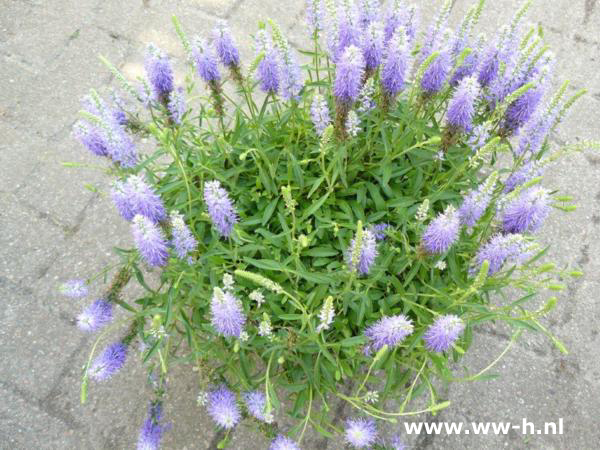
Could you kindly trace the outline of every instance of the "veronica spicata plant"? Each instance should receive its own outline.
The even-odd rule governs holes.
[[[251,422],[269,438],[271,449],[300,449],[309,426],[329,438],[337,434],[354,448],[404,448],[400,435],[386,441],[377,433],[384,423],[446,407],[451,403],[436,392],[434,381],[481,380],[499,359],[492,355],[485,370],[463,376],[453,375],[453,364],[471,345],[477,325],[503,321],[515,331],[509,347],[524,329],[547,335],[561,350],[565,349],[541,322],[557,301],[551,295],[543,307],[529,306],[533,298],[563,288],[558,280],[581,273],[541,261],[544,251],[534,235],[549,215],[573,209],[569,198],[543,186],[542,175],[559,156],[599,145],[588,141],[555,149],[548,137],[583,91],[567,96],[568,81],[551,91],[554,57],[544,44],[539,29],[524,24],[527,2],[495,37],[472,36],[484,4],[477,1],[455,31],[447,27],[452,2],[446,2],[424,35],[417,33],[417,8],[400,2],[310,0],[307,9],[313,48],[298,53],[274,22],[261,23],[256,33],[253,60],[244,61],[235,38],[224,23],[190,38],[174,18],[175,29],[188,56],[190,75],[182,86],[174,82],[172,57],[152,44],[147,49],[144,78],[131,82],[105,60],[122,86],[125,100],[106,100],[93,90],[87,98],[74,135],[93,153],[106,161],[106,172],[115,178],[110,194],[116,208],[108,212],[131,223],[131,248],[117,250],[121,262],[100,272],[114,277],[101,297],[83,307],[76,320],[82,331],[111,337],[107,348],[95,347],[83,372],[82,401],[93,384],[121,376],[127,362],[141,351],[155,394],[139,435],[138,448],[158,448],[163,434],[165,381],[170,365],[183,362],[199,373],[198,403],[224,434],[222,448],[239,422]],[[86,296],[92,278],[64,283],[62,293],[78,299]],[[333,401],[347,402],[353,413],[338,425],[331,413]],[[145,294],[129,299],[122,292],[127,283],[138,283]],[[429,392],[428,407],[409,409],[420,392]],[[499,301],[506,288],[523,293],[511,302]],[[155,142],[149,153],[138,149],[140,136]],[[115,320],[118,307],[125,309],[126,319]]]

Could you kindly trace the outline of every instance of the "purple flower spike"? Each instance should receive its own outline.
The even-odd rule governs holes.
[[[537,177],[541,176],[543,172],[543,168],[540,164],[535,161],[530,161],[525,163],[522,167],[512,174],[511,174],[505,182],[505,186],[504,191],[506,193],[512,192],[515,188],[528,182]]]
[[[377,437],[377,431],[375,422],[373,419],[357,418],[347,419],[346,428],[344,433],[346,442],[348,442],[353,448],[362,449],[370,448],[375,442]]]
[[[242,333],[246,319],[242,303],[228,290],[224,291],[219,288],[215,288],[213,294],[210,307],[211,317],[211,323],[217,332],[227,337],[234,337],[239,338]]]
[[[513,234],[503,235],[499,234],[494,236],[484,245],[480,248],[475,258],[475,267],[479,269],[486,259],[489,263],[488,275],[492,275],[501,270],[505,263],[510,262],[517,264],[529,258],[530,254],[528,244],[523,235],[517,234]]]
[[[163,101],[167,101],[170,93],[173,89],[173,74],[170,62],[165,53],[154,45],[150,44],[147,49],[145,62],[144,64],[148,79],[153,89],[156,99]]]
[[[325,129],[331,124],[331,120],[328,106],[326,101],[321,94],[315,94],[311,107],[311,116],[317,135],[322,136]]]
[[[549,105],[544,112],[539,111],[526,123],[519,133],[520,137],[515,153],[520,156],[529,151],[531,155],[537,155],[542,148],[547,136],[555,124],[560,112],[560,106],[558,105],[553,108]]]
[[[280,73],[279,62],[275,52],[271,52],[266,54],[259,64],[258,69],[258,74],[261,88],[264,92],[271,93],[278,93],[280,84]]]
[[[411,320],[406,315],[387,316],[382,318],[367,328],[364,334],[370,341],[365,350],[366,354],[379,350],[386,344],[389,348],[398,346],[408,336],[413,333],[413,325]]]
[[[357,243],[356,238],[352,239],[350,245],[345,254],[347,266],[353,271],[357,271],[361,274],[368,274],[373,265],[378,254],[376,238],[374,233],[371,230],[367,229],[363,231],[362,242],[360,246],[360,253],[358,259],[358,263],[355,265],[352,260]]]
[[[109,379],[115,374],[124,366],[127,354],[127,346],[121,342],[117,342],[106,347],[102,354],[95,359],[90,366],[88,372],[88,376],[95,381],[103,381]]]
[[[300,450],[300,447],[293,441],[287,437],[283,435],[278,435],[272,442],[268,450]]]
[[[459,217],[462,224],[470,227],[474,226],[485,212],[491,200],[491,196],[497,180],[497,174],[490,176],[486,182],[480,185],[478,189],[472,191],[466,195],[461,206],[458,211]]]
[[[479,58],[479,49],[473,49],[473,51],[466,56],[461,66],[457,68],[452,77],[450,81],[450,85],[454,87],[458,86],[463,79],[467,77],[473,76],[476,71]]]
[[[95,94],[83,98],[83,106],[85,110],[96,118],[93,124],[89,123],[84,120],[80,121],[75,125],[74,134],[90,151],[99,156],[108,156],[116,163],[125,168],[134,167],[137,163],[137,156],[134,144],[119,119],[115,117],[114,110],[110,107],[100,98]]]
[[[209,393],[208,404],[208,413],[215,422],[220,426],[226,429],[231,429],[240,421],[241,415],[239,407],[236,400],[235,394],[225,386],[221,384],[221,386]]]
[[[127,221],[131,221],[135,215],[135,212],[132,207],[129,194],[127,190],[127,186],[125,182],[120,181],[116,181],[113,185],[111,189],[111,196],[116,207],[122,217]]]
[[[508,233],[514,233],[535,232],[540,228],[549,213],[550,207],[549,203],[550,199],[549,195],[549,191],[541,187],[537,186],[526,190],[520,194],[517,198],[511,201],[503,208],[502,215],[502,222],[503,230]]]
[[[138,214],[133,218],[132,225],[132,231],[136,247],[143,259],[149,266],[158,267],[166,265],[168,257],[168,249],[166,240],[163,231],[154,224],[150,219]]]
[[[90,332],[95,332],[112,321],[113,315],[113,304],[103,299],[98,299],[82,311],[77,317],[77,327],[83,331]]]
[[[148,416],[141,427],[137,445],[137,450],[159,450],[162,436],[167,427],[167,426],[161,424],[162,416],[162,405],[159,403],[149,405]]]
[[[322,0],[306,0],[306,19],[309,29],[312,34],[323,29],[323,5]]]
[[[377,224],[372,227],[372,230],[374,234],[377,241],[381,241],[386,239],[387,236],[386,231],[390,226],[389,224],[385,223],[380,223],[382,224]]]
[[[218,69],[217,60],[212,50],[206,41],[206,40],[200,37],[195,37],[191,51],[192,59],[199,75],[206,83],[216,82],[220,80],[220,74]]]
[[[478,81],[482,87],[487,87],[495,80],[498,74],[499,64],[498,49],[491,44],[484,52],[480,60],[478,68]]]
[[[475,111],[475,103],[480,91],[480,85],[474,77],[465,77],[460,83],[450,101],[447,112],[447,122],[449,126],[465,131],[469,131],[472,127],[472,122]]]
[[[234,206],[226,190],[222,188],[219,181],[215,180],[206,183],[204,189],[204,200],[207,206],[211,220],[217,231],[223,237],[230,237],[234,226],[238,219]]]
[[[356,47],[360,47],[360,33],[353,21],[352,12],[347,12],[345,11],[340,13],[344,16],[339,22],[338,29],[337,43],[333,58],[334,62],[338,63],[345,53],[348,48],[352,46]]]
[[[74,136],[78,138],[83,145],[94,154],[98,156],[109,156],[109,145],[100,130],[84,122],[81,121],[76,124],[74,131]]]
[[[468,138],[467,143],[473,152],[476,152],[486,144],[490,136],[490,130],[485,124],[481,124],[476,126],[471,130],[471,134]]]
[[[408,38],[403,27],[400,27],[394,34],[388,44],[381,74],[381,84],[386,95],[391,98],[395,97],[404,87],[407,76],[407,72],[410,65],[410,49],[408,43]]]
[[[180,125],[183,117],[186,111],[186,106],[184,90],[181,87],[174,91],[173,91],[169,100],[168,107],[169,114],[171,119],[175,124]]]
[[[239,51],[236,46],[230,31],[225,22],[219,22],[213,32],[214,36],[214,43],[218,57],[226,67],[231,68],[239,67],[240,61]]]
[[[278,93],[281,81],[281,74],[279,54],[273,46],[272,39],[266,30],[262,29],[256,33],[256,46],[257,54],[263,52],[263,57],[260,62],[257,69],[257,75],[261,90],[267,93]]]
[[[126,182],[124,188],[115,186],[113,190],[113,198],[124,218],[128,220],[127,208],[123,205],[122,192],[124,192],[129,203],[129,208],[133,215],[140,214],[156,223],[163,221],[166,217],[166,211],[160,197],[149,184],[145,182],[144,177],[140,175],[130,175]]]
[[[334,86],[334,93],[337,99],[340,103],[348,105],[354,102],[358,98],[362,85],[362,81],[364,73],[365,62],[360,49],[355,46],[350,46],[345,51],[336,68],[336,76]]]
[[[243,398],[249,413],[254,417],[259,420],[271,424],[273,417],[265,414],[266,404],[266,397],[264,391],[253,391],[244,393]]]
[[[423,244],[427,252],[431,254],[440,254],[444,253],[455,243],[458,238],[460,224],[458,215],[456,211],[453,207],[448,207],[445,212],[432,221],[424,232],[422,239]]]
[[[416,34],[417,22],[418,23],[416,6],[412,5],[406,6],[404,2],[400,0],[394,0],[386,14],[384,31],[385,37],[385,41],[388,42],[393,36],[399,27],[404,27],[408,38],[409,43],[413,41]]]
[[[300,67],[297,62],[294,54],[287,41],[283,40],[280,44],[281,75],[282,93],[282,97],[286,100],[293,100],[298,101],[300,97],[300,93],[303,87],[303,82]]]
[[[197,245],[197,241],[186,224],[183,215],[177,212],[170,212],[170,220],[172,231],[172,244],[179,259],[185,260],[189,253],[194,251]]]
[[[359,0],[358,5],[359,22],[364,29],[370,24],[374,22],[379,18],[380,14],[380,0]]]
[[[435,352],[444,352],[451,348],[452,344],[456,341],[465,328],[465,324],[459,317],[450,314],[438,317],[434,322],[427,330],[424,335],[425,343],[427,350]]]
[[[85,281],[78,279],[73,279],[75,280],[70,280],[62,284],[59,288],[60,293],[70,298],[82,298],[88,295],[89,289]]]
[[[365,62],[365,68],[369,71],[375,70],[381,63],[383,57],[384,41],[383,29],[381,23],[377,22],[370,22],[368,25],[362,40],[361,45]]]
[[[543,95],[543,89],[534,87],[528,90],[510,105],[506,111],[504,123],[504,127],[509,130],[514,131],[518,129],[530,119],[534,113]]]
[[[451,67],[451,57],[448,51],[441,51],[438,56],[434,59],[426,70],[421,81],[421,87],[426,94],[435,94],[441,90],[446,80]]]

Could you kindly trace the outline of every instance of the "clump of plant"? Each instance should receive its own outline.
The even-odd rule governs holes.
[[[447,1],[422,37],[417,32],[417,9],[395,0],[383,8],[375,1],[311,1],[306,4],[314,47],[297,53],[274,22],[262,23],[254,36],[256,56],[245,68],[229,29],[222,23],[207,37],[189,38],[175,18],[174,24],[194,73],[182,86],[175,85],[170,57],[153,45],[148,46],[145,65],[147,78],[133,83],[107,62],[125,92],[109,102],[94,91],[87,97],[75,134],[89,150],[107,161],[106,172],[116,177],[110,193],[118,213],[131,224],[133,247],[117,250],[121,264],[100,273],[114,276],[103,296],[84,309],[76,320],[82,331],[112,335],[115,342],[91,354],[83,372],[82,401],[93,383],[111,379],[132,355],[140,351],[156,392],[139,436],[138,449],[158,448],[165,427],[162,412],[168,370],[175,362],[191,366],[198,375],[200,403],[218,427],[226,431],[219,447],[225,447],[231,430],[242,420],[253,421],[272,441],[271,449],[297,449],[310,426],[329,438],[339,432],[355,448],[403,448],[399,435],[389,442],[378,436],[377,425],[445,408],[451,403],[437,393],[434,380],[472,381],[484,378],[499,359],[492,354],[486,368],[478,373],[454,375],[451,366],[470,348],[476,325],[503,321],[515,331],[509,347],[524,329],[546,334],[563,351],[563,346],[539,321],[557,302],[552,296],[543,307],[529,306],[536,295],[562,289],[560,279],[581,274],[540,260],[545,251],[536,244],[535,233],[553,209],[572,211],[571,199],[541,186],[543,172],[560,156],[598,144],[582,143],[555,149],[547,138],[582,92],[567,97],[568,81],[551,93],[553,58],[537,28],[524,25],[527,2],[494,38],[472,37],[484,3],[476,2],[455,31],[446,28],[452,2]],[[332,403],[338,399],[352,405],[352,415],[342,427],[332,422]],[[66,283],[65,294],[82,297],[93,278]],[[139,284],[146,294],[134,300],[123,297],[123,289],[129,282]],[[136,135],[156,142],[150,154],[136,151]],[[430,396],[425,407],[410,411],[411,400],[423,392]],[[128,325],[111,320],[116,306],[126,309]],[[499,301],[507,288],[523,292],[521,297]],[[385,409],[394,398],[398,407]]]

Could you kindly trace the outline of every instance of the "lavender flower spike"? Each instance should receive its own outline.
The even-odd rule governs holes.
[[[471,149],[474,153],[476,152],[485,145],[490,137],[490,130],[488,124],[481,124],[473,127],[467,140],[467,143]]]
[[[96,331],[111,322],[113,315],[113,307],[111,303],[104,299],[98,299],[82,311],[77,317],[77,327],[83,331],[92,332]]]
[[[154,45],[150,44],[147,49],[146,58],[144,63],[146,72],[154,93],[156,99],[164,103],[168,101],[169,95],[173,89],[173,74],[170,62],[165,53]]]
[[[434,352],[446,352],[458,338],[466,326],[463,321],[458,317],[450,314],[438,317],[434,322],[427,330],[424,335],[425,344],[427,349]]]
[[[358,248],[356,236],[351,242],[350,246],[346,252],[346,262],[349,268],[354,271],[357,271],[361,274],[367,274],[373,265],[378,254],[376,238],[372,230],[367,229],[362,231],[362,240]]]
[[[549,199],[549,191],[541,187],[537,186],[528,189],[521,193],[519,197],[509,202],[502,210],[502,226],[504,231],[508,233],[515,233],[534,232],[539,229],[548,215],[550,210]]]
[[[443,214],[441,214],[429,224],[422,237],[423,246],[429,254],[438,254],[445,253],[454,243],[458,238],[460,224],[458,215],[455,209],[450,205]]]
[[[216,57],[207,43],[206,40],[200,37],[196,37],[192,46],[191,53],[193,62],[200,77],[207,83],[212,83],[220,80],[220,74],[218,69]]]
[[[254,417],[259,420],[267,423],[271,423],[273,419],[272,415],[266,413],[266,397],[263,391],[256,390],[244,393],[243,398],[249,413]]]
[[[166,211],[160,197],[148,183],[147,184],[142,175],[132,175],[127,179],[124,193],[128,196],[129,206],[134,215],[139,214],[149,219],[155,223],[163,221],[166,217]]]
[[[281,64],[281,73],[282,97],[286,100],[299,100],[299,94],[303,87],[303,82],[300,67],[297,62],[295,55],[287,40],[283,36],[277,26],[272,23],[275,43],[279,51]]]
[[[204,200],[207,206],[211,220],[217,231],[223,237],[229,237],[233,230],[234,225],[238,220],[234,206],[226,190],[222,188],[219,181],[215,180],[206,183],[204,187]]]
[[[505,114],[503,126],[506,130],[513,131],[517,130],[531,118],[535,111],[543,95],[543,89],[539,88],[532,88],[527,91],[516,100],[510,104]]]
[[[258,54],[263,53],[263,57],[260,62],[257,69],[257,75],[261,90],[267,93],[271,93],[275,94],[279,92],[281,80],[279,55],[274,47],[270,36],[265,29],[261,29],[256,34],[257,52]]]
[[[381,223],[373,226],[372,229],[373,232],[377,241],[381,241],[386,239],[387,236],[386,231],[390,226],[389,224],[385,223]]]
[[[449,50],[442,50],[438,55],[431,63],[426,70],[421,81],[421,89],[427,94],[431,95],[439,92],[442,88],[451,68],[451,56]]]
[[[131,202],[126,183],[122,181],[115,181],[111,189],[111,196],[114,203],[118,211],[123,218],[128,221],[131,221],[135,215]]]
[[[168,252],[167,243],[164,234],[161,229],[156,226],[150,219],[138,214],[133,218],[132,225],[132,231],[136,247],[145,262],[150,266],[157,267],[166,265],[168,257]]]
[[[365,335],[370,341],[366,349],[365,353],[369,354],[372,350],[377,351],[381,349],[385,344],[389,347],[396,347],[409,335],[413,332],[413,325],[411,319],[404,315],[399,315],[383,317],[365,330]]]
[[[362,85],[362,81],[364,73],[365,62],[360,49],[355,46],[349,46],[345,51],[340,60],[336,68],[336,76],[334,84],[334,93],[337,99],[341,104],[348,105],[354,102],[358,98]]]
[[[179,259],[185,260],[189,253],[194,251],[197,245],[197,241],[186,224],[183,215],[177,212],[170,212],[170,222],[172,230],[172,244]]]
[[[87,122],[83,120],[78,122],[75,126],[74,133],[87,148],[95,154],[99,156],[108,156],[116,163],[125,168],[135,167],[137,160],[137,156],[135,146],[133,142],[126,132],[119,119],[115,117],[114,110],[110,107],[93,91],[90,95],[85,97],[83,101],[84,109],[96,119],[93,124]]]
[[[475,266],[480,267],[486,259],[489,263],[488,275],[492,275],[501,270],[505,263],[510,262],[519,263],[529,257],[528,244],[523,235],[519,234],[512,234],[504,235],[498,234],[493,237],[484,245],[480,248],[475,258]]]
[[[108,147],[109,145],[102,133],[99,129],[88,124],[80,120],[74,127],[73,134],[87,149],[97,156],[110,156]]]
[[[148,415],[141,428],[137,444],[137,450],[159,450],[162,436],[167,426],[161,424],[162,416],[162,406],[160,403],[150,404]]]
[[[494,189],[498,176],[495,171],[477,190],[472,191],[465,197],[461,206],[458,211],[459,216],[461,223],[472,228],[485,212],[491,200],[491,195]]]
[[[231,291],[224,291],[217,287],[214,290],[210,305],[211,319],[211,323],[217,332],[227,337],[234,337],[239,338],[242,333],[246,319],[242,304]]]
[[[316,132],[318,136],[322,136],[325,129],[331,124],[331,120],[328,106],[326,101],[323,96],[319,94],[315,94],[311,107],[311,116]]]
[[[370,22],[368,25],[362,40],[361,45],[365,62],[365,67],[368,73],[375,71],[381,63],[383,57],[384,41],[383,26],[378,22]]]
[[[220,426],[226,429],[231,429],[239,422],[241,415],[236,399],[235,394],[225,386],[221,385],[216,389],[209,393],[208,406],[208,413],[215,422]]]
[[[323,4],[322,0],[306,0],[306,19],[311,35],[323,29]]]
[[[186,111],[186,105],[185,98],[184,89],[180,87],[172,92],[167,106],[169,113],[171,119],[175,124],[180,125],[183,117]]]
[[[496,78],[498,73],[499,65],[498,49],[491,44],[484,52],[480,60],[478,67],[478,81],[482,87],[488,87]]]
[[[62,284],[59,288],[60,293],[70,298],[82,298],[88,295],[89,289],[85,281],[78,279],[73,279],[75,280],[70,280]]]
[[[272,442],[268,450],[300,450],[300,447],[293,441],[287,437],[283,435],[278,435]]]
[[[239,52],[235,44],[230,31],[225,22],[219,22],[213,32],[214,34],[214,44],[220,60],[225,66],[231,69],[239,68],[240,60]]]
[[[390,99],[395,97],[404,88],[408,70],[410,63],[410,49],[408,43],[408,37],[403,27],[399,27],[389,42],[385,57],[381,74],[381,84],[386,97]]]
[[[375,422],[373,419],[357,418],[352,418],[347,420],[346,424],[346,428],[344,433],[346,442],[348,442],[353,448],[362,449],[370,448],[375,442],[377,437],[377,431]]]
[[[97,357],[92,363],[88,370],[88,374],[91,379],[98,381],[103,381],[110,378],[124,366],[127,354],[127,346],[122,342],[117,342],[106,347],[102,354]]]
[[[468,131],[472,128],[473,122],[473,117],[475,113],[475,103],[480,91],[480,87],[475,77],[465,77],[460,82],[449,104],[446,117],[447,123],[450,127],[464,131]]]
[[[508,177],[505,183],[504,193],[508,193],[513,191],[516,187],[524,184],[533,179],[542,175],[543,171],[543,165],[536,161],[529,161],[516,171]]]

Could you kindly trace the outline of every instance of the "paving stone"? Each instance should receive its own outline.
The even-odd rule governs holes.
[[[13,194],[1,194],[0,199],[0,227],[3,231],[0,235],[0,245],[3,250],[0,260],[0,271],[5,279],[16,285],[26,286],[43,275],[64,241],[64,231],[42,213],[20,205]]]

